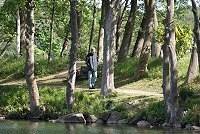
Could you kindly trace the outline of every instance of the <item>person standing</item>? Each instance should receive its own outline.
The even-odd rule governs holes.
[[[91,48],[91,51],[87,54],[86,58],[86,62],[88,70],[88,85],[89,89],[95,89],[95,83],[97,79],[97,73],[98,63],[98,59],[97,55],[95,51],[95,48]]]

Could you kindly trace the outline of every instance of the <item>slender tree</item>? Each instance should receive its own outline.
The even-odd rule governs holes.
[[[20,22],[20,56],[22,56],[25,50],[24,51],[25,48],[26,42],[25,38],[26,40],[25,33],[25,28],[26,30],[25,25],[25,11],[23,7],[22,7],[20,8],[19,8]]]
[[[187,84],[192,82],[198,75],[198,65],[199,67],[198,60],[198,55],[196,45],[196,43],[193,44],[192,52],[190,60],[190,62],[187,73],[185,80],[184,84],[185,83],[187,83]]]
[[[54,21],[55,7],[55,0],[52,0],[52,10],[51,17],[50,30],[50,42],[48,56],[48,64],[49,64],[52,57],[52,52],[53,38],[53,29]]]
[[[35,7],[34,0],[27,0],[26,9],[27,7],[27,13],[26,30],[26,55],[25,72],[25,76],[27,85],[29,90],[30,106],[30,111],[33,116],[37,117],[39,114],[40,113],[39,108],[39,93],[36,81],[34,74],[34,35],[35,31],[34,14],[34,9]]]
[[[198,58],[198,63],[200,63],[200,26],[198,25],[200,25],[199,21],[199,17],[197,11],[196,3],[195,0],[191,0],[192,4],[192,10],[194,17],[194,30],[193,31],[195,36],[197,48]],[[200,65],[199,67],[199,72],[200,70]]]
[[[101,61],[103,60],[103,47],[104,33],[104,26],[105,12],[105,0],[102,0],[101,13],[101,19],[99,23],[99,29],[98,44],[98,49],[97,53],[98,57],[98,60]]]
[[[21,34],[20,35],[21,31],[20,23],[21,25],[20,20],[20,16],[19,9],[18,7],[17,14],[17,34],[16,38],[17,50],[17,57],[21,56],[20,55],[20,47],[21,49],[20,44],[20,36]]]
[[[138,80],[144,77],[146,72],[147,67],[147,63],[149,56],[151,46],[153,31],[154,14],[155,6],[155,0],[146,0],[145,3],[146,22],[146,25],[145,36],[142,50],[139,61],[136,71],[135,75],[134,76],[134,80]]]
[[[106,16],[105,15],[104,30],[104,47],[103,64],[103,68],[101,86],[101,96],[104,97],[105,97],[112,92],[112,91],[115,87],[114,86],[114,65],[115,47],[115,42],[116,24],[116,19],[117,11],[119,4],[119,0],[105,0]]]
[[[74,0],[70,0],[70,19],[71,37],[71,43],[70,56],[70,60],[68,74],[67,84],[66,93],[66,102],[68,111],[71,111],[73,107],[75,99],[74,92],[75,87],[76,69],[76,62],[78,41],[78,30],[77,19],[76,2],[78,1]]]
[[[120,44],[121,40],[120,42],[121,32],[121,27],[123,20],[124,15],[126,10],[128,6],[129,0],[125,0],[125,5],[121,14],[121,7],[120,5],[117,19],[116,37],[116,53],[118,53]]]
[[[60,57],[63,57],[65,50],[66,52],[68,47],[69,41],[69,37],[68,37],[70,33],[70,29],[68,28],[67,28],[65,34],[65,38],[63,43],[62,48],[60,55]],[[68,25],[67,25],[67,27],[71,27]]]
[[[178,77],[177,68],[177,62],[175,46],[175,39],[174,20],[174,1],[172,0],[167,0],[167,10],[166,21],[165,42],[166,47],[168,47],[169,57],[169,80],[167,83],[169,82],[170,84],[170,91],[166,92],[169,93],[169,97],[168,94],[163,96],[167,98],[164,99],[166,99],[165,102],[167,102],[167,111],[166,116],[167,114],[166,124],[169,126],[176,127],[180,127],[178,120],[179,115],[178,114],[179,107],[178,98],[177,81]],[[166,86],[166,83],[164,83],[162,84]],[[167,70],[163,70],[163,72],[165,71]],[[164,90],[166,90],[165,88]]]
[[[118,62],[124,61],[127,57],[129,50],[132,37],[134,25],[135,23],[135,19],[137,7],[137,0],[131,0],[131,8],[128,19],[126,24],[123,38],[121,46],[119,51],[118,58]]]
[[[146,20],[146,16],[144,12],[143,18],[141,23],[140,28],[138,32],[137,38],[134,46],[134,49],[133,49],[131,57],[140,57],[140,56],[142,49],[144,41],[145,32],[146,24],[145,26]]]
[[[91,30],[90,35],[90,39],[88,53],[89,53],[91,49],[93,42],[94,35],[94,31],[96,24],[96,0],[94,0],[93,3],[93,17]]]

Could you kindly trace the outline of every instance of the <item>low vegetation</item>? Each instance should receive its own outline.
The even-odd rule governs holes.
[[[77,111],[83,113],[94,114],[98,117],[104,113],[110,111],[118,111],[123,112],[124,118],[131,119],[137,116],[146,120],[153,120],[155,124],[161,124],[165,121],[164,108],[164,103],[162,98],[148,95],[143,95],[135,96],[134,94],[113,92],[109,97],[102,99],[98,90],[89,90],[80,87],[86,87],[87,80],[82,80],[77,82],[78,89],[75,90],[75,94],[76,102],[73,111]],[[162,80],[161,59],[151,59],[149,63],[149,69],[146,78],[137,82],[132,81],[132,77],[134,73],[137,62],[137,60],[129,59],[123,63],[115,64],[115,77],[116,75],[115,83],[117,88],[132,90],[156,91],[162,93],[162,87],[161,89]],[[189,124],[200,125],[199,119],[200,117],[199,109],[200,111],[200,93],[199,77],[191,84],[187,85],[183,85],[183,81],[187,71],[187,65],[189,60],[188,56],[184,59],[179,59],[179,91],[181,111],[183,116],[180,120],[183,125]],[[30,117],[28,91],[26,85],[0,85],[0,114],[5,115],[9,118],[18,119],[27,119]],[[40,119],[44,120],[55,119],[69,112],[66,109],[65,98],[66,86],[61,86],[59,87],[47,84],[39,87],[40,99],[40,108],[43,112],[41,114]],[[11,81],[17,79],[23,79],[23,60],[13,59],[6,60],[1,58],[0,73],[1,77],[0,84],[4,84],[8,81]],[[47,67],[44,59],[36,60],[36,76],[39,77],[57,73],[62,70],[66,70],[67,60],[57,59],[52,61],[51,65]],[[100,88],[100,77],[96,85]],[[126,108],[127,104],[133,108],[132,110]]]

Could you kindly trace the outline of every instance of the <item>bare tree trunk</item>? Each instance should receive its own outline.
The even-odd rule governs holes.
[[[110,0],[112,1],[107,0],[105,1],[106,13],[107,13],[105,18],[104,29],[105,27],[104,44],[104,51],[103,64],[103,68],[101,86],[101,96],[104,97],[111,93],[114,88],[114,65],[115,47],[115,40],[116,26],[116,22],[117,8],[119,4],[119,1],[117,0]]]
[[[169,33],[165,33],[165,42],[162,49],[163,49],[163,81],[162,86],[163,90],[164,102],[165,110],[166,122],[169,122],[170,118],[169,100],[168,97],[169,99],[170,91],[170,80],[169,65],[169,50],[167,42],[168,42],[169,38]]]
[[[126,0],[125,3],[125,5],[123,9],[122,13],[119,11],[118,13],[117,22],[116,37],[116,50],[117,56],[118,54],[120,43],[121,29],[120,31],[122,23],[122,22],[126,9],[128,5],[129,0]],[[122,10],[121,9],[121,5],[120,8],[119,10]]]
[[[158,23],[156,10],[154,10],[154,29],[153,38],[151,52],[151,56],[153,57],[157,57],[161,56],[161,46],[156,40],[155,33],[158,27]]]
[[[69,47],[67,47],[69,39],[69,37],[68,37],[70,33],[70,27],[69,29],[70,25],[69,22],[66,27],[66,29],[65,38],[63,43],[62,48],[60,55],[60,57],[63,57],[65,51],[67,51],[67,48]]]
[[[68,73],[67,85],[66,94],[66,102],[68,111],[72,111],[73,106],[75,101],[75,97],[74,92],[75,87],[76,69],[76,61],[77,55],[78,37],[78,27],[77,20],[76,3],[78,1],[74,0],[70,0],[70,19],[71,37],[71,42],[70,57],[70,61]]]
[[[200,63],[200,30],[199,26],[200,28],[199,24],[200,26],[199,20],[199,16],[198,16],[196,4],[195,0],[191,0],[192,6],[192,10],[194,17],[194,32],[193,30],[196,40],[197,49],[198,57],[198,63]],[[199,67],[199,72],[200,70],[200,65]]]
[[[190,64],[189,65],[188,70],[185,81],[184,83],[187,84],[192,82],[198,75],[198,65],[199,67],[198,60],[198,55],[196,45],[196,43],[193,44],[192,52],[190,60]]]
[[[40,112],[39,107],[39,93],[36,81],[34,74],[34,35],[35,31],[34,14],[34,6],[35,8],[34,0],[27,0],[27,6],[26,4],[27,10],[27,17],[26,34],[26,55],[25,72],[26,82],[29,90],[30,106],[30,111],[33,116],[38,117]]]
[[[51,18],[50,29],[50,43],[49,47],[48,60],[48,65],[50,63],[52,56],[52,52],[53,38],[53,30],[54,20],[55,6],[55,0],[52,0],[53,7],[52,8],[52,12],[51,16],[52,14]]]
[[[148,59],[149,57],[150,49],[152,40],[153,30],[154,14],[153,14],[155,7],[155,0],[147,0],[146,2],[145,0],[146,17],[147,15],[146,20],[147,18],[146,24],[146,28],[144,42],[142,50],[139,61],[136,71],[135,75],[134,76],[134,80],[138,80],[144,77],[146,72]]]
[[[144,41],[145,33],[145,27],[146,21],[146,17],[145,13],[144,13],[140,28],[139,32],[138,33],[138,34],[134,47],[132,54],[131,58],[132,57],[140,57],[140,56],[142,49]]]
[[[20,37],[20,56],[22,56],[25,51],[26,40],[25,33],[25,28],[26,30],[25,23],[25,13],[24,8],[20,8],[19,10],[20,20],[20,32],[21,30]]]
[[[94,37],[94,31],[96,23],[96,0],[94,0],[93,7],[93,18],[91,30],[90,37],[89,47],[88,52],[89,53],[91,49],[93,42],[93,37],[94,39],[93,35]]]
[[[98,57],[98,60],[101,61],[103,60],[103,47],[104,33],[104,25],[105,11],[105,0],[102,0],[101,13],[101,19],[99,24],[100,26],[99,25],[99,30],[98,45],[98,49],[97,53]]]
[[[165,35],[166,35],[165,45],[168,46],[169,53],[170,69],[170,82],[169,80],[170,86],[170,93],[168,97],[169,98],[165,98],[167,102],[167,105],[169,112],[167,110],[167,113],[168,117],[170,112],[170,117],[165,120],[168,122],[166,122],[168,126],[179,127],[180,127],[180,124],[178,122],[178,114],[179,106],[178,99],[177,82],[178,77],[177,68],[177,60],[175,48],[175,38],[174,21],[174,1],[172,0],[167,0],[167,10]],[[164,96],[166,97],[168,96]],[[163,84],[164,86],[164,83]]]
[[[19,8],[17,11],[17,33],[16,40],[17,48],[16,46],[17,50],[17,57],[20,57],[20,32],[21,34],[20,27],[20,21]]]
[[[127,57],[129,50],[132,37],[133,30],[135,22],[135,19],[137,7],[137,0],[131,0],[131,8],[128,20],[127,21],[125,28],[125,30],[122,42],[119,53],[118,58],[118,62],[120,62],[124,61]]]

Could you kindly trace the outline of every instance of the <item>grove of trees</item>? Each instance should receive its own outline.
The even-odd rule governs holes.
[[[146,0],[103,0],[101,1],[93,0],[0,0],[0,58],[21,58],[25,57],[25,78],[29,90],[30,104],[30,110],[32,115],[37,116],[39,112],[39,93],[34,73],[34,57],[47,59],[47,67],[53,58],[61,57],[69,59],[67,80],[66,89],[66,108],[70,111],[72,108],[75,100],[74,95],[76,75],[76,63],[80,60],[84,60],[87,53],[92,46],[97,47],[99,60],[102,64],[102,74],[100,95],[104,98],[108,96],[115,89],[114,76],[114,63],[121,62],[129,58],[138,59],[137,69],[132,78],[136,81],[144,78],[148,69],[148,60],[150,56],[158,58],[162,58],[163,76],[163,83],[162,84],[165,107],[166,121],[166,125],[174,127],[181,127],[178,121],[180,106],[179,108],[177,83],[178,79],[177,61],[190,51],[191,58],[185,83],[189,83],[195,79],[198,75],[199,69],[198,63],[200,62],[200,44],[199,27],[198,4],[195,0],[187,1],[183,0],[179,1],[168,0],[164,1]]]

